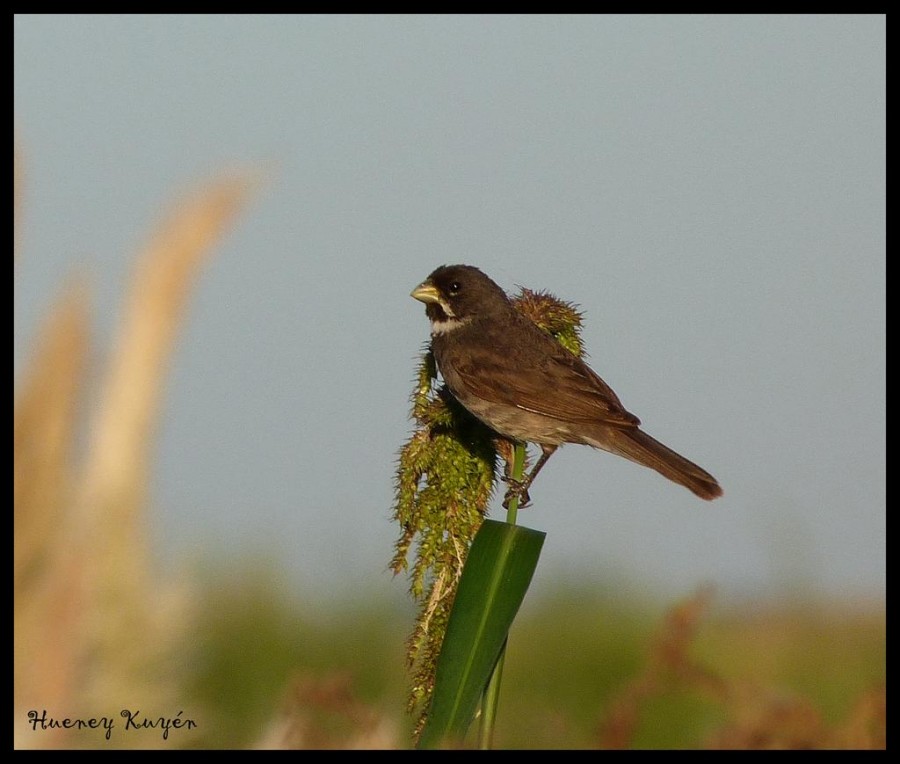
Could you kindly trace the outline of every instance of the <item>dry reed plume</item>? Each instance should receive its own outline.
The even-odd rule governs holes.
[[[66,285],[47,319],[16,390],[14,424],[15,745],[26,747],[73,746],[79,740],[64,730],[34,731],[25,722],[28,710],[45,708],[53,714],[87,717],[137,705],[161,713],[172,709],[174,681],[172,655],[182,607],[175,583],[152,567],[145,524],[148,505],[147,488],[165,378],[194,283],[215,245],[236,219],[254,185],[246,175],[214,181],[181,201],[159,226],[137,259],[126,297],[124,313],[91,410],[82,413],[90,380],[89,306],[86,290],[80,283]],[[21,169],[17,156],[14,189],[16,218],[21,214]],[[162,741],[149,734],[130,736],[127,745],[159,745]],[[102,742],[93,734],[87,744]]]

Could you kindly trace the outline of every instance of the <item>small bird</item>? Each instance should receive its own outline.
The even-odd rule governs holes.
[[[562,443],[584,444],[616,454],[653,469],[708,501],[723,495],[716,478],[639,429],[640,419],[627,411],[611,388],[579,358],[518,312],[503,289],[475,266],[449,265],[437,268],[410,295],[426,304],[426,314],[431,323],[431,350],[448,390],[472,415],[504,437],[520,442],[538,443],[543,454],[523,481],[507,480],[511,486],[504,499],[504,507],[517,495],[526,506],[529,486],[549,458]]]

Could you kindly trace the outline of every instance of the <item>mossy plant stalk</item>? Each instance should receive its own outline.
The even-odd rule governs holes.
[[[494,727],[507,642],[505,641],[485,690],[482,700],[479,734],[479,749],[491,749]],[[514,450],[513,461],[511,472],[512,480],[521,481],[524,475],[525,453],[525,444],[517,443]],[[506,522],[512,525],[516,524],[519,501],[519,497],[515,496],[510,500],[507,510]]]

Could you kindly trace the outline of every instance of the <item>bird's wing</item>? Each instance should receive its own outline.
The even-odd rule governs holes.
[[[550,340],[556,348],[545,344],[538,353],[536,348],[502,355],[469,347],[465,359],[458,359],[454,365],[454,384],[464,386],[468,393],[490,402],[512,405],[525,410],[568,422],[602,423],[614,426],[635,426],[640,424],[639,419],[625,409],[611,388],[579,358]]]

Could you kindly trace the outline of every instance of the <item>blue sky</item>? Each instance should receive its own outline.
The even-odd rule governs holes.
[[[16,279],[14,361],[19,372],[37,323],[61,284],[77,269],[90,277],[98,344],[111,336],[134,254],[177,194],[234,167],[265,166],[271,178],[210,263],[198,284],[167,388],[151,494],[154,531],[166,560],[255,553],[282,562],[310,589],[404,589],[385,572],[396,531],[390,520],[395,454],[410,431],[408,400],[416,356],[429,334],[423,309],[408,293],[439,263],[477,264],[505,288],[547,289],[582,306],[589,361],[653,435],[717,475],[726,496],[710,505],[633,463],[582,447],[565,447],[544,470],[519,521],[547,532],[545,571],[601,581],[609,573],[675,595],[711,581],[728,595],[771,595],[793,587],[837,597],[880,596],[885,586],[885,18],[881,16],[19,16],[15,18],[15,127],[27,174]]]

